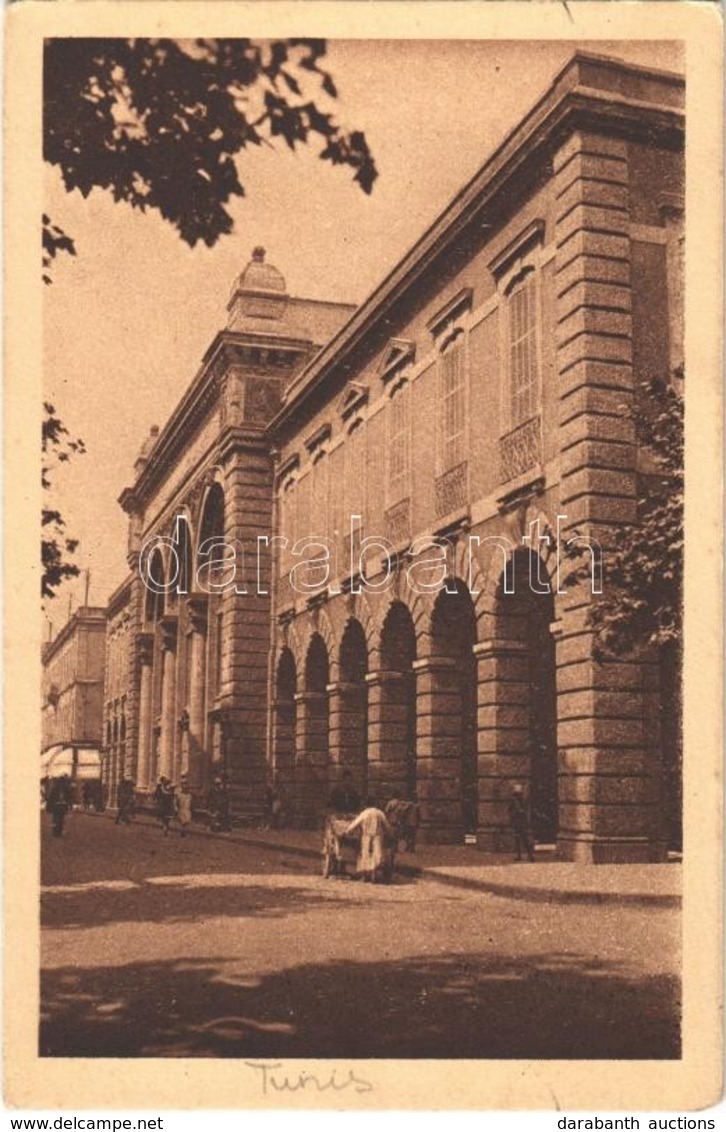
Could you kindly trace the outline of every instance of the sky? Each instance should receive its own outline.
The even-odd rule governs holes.
[[[375,287],[543,92],[576,48],[574,42],[432,41],[328,41],[328,65],[340,94],[332,106],[341,124],[364,131],[380,172],[370,198],[353,183],[351,172],[319,160],[314,149],[259,148],[239,156],[240,177],[247,195],[233,204],[234,230],[213,248],[190,248],[156,215],[138,213],[97,189],[85,201],[78,192],[67,194],[56,170],[46,170],[46,211],[76,242],[77,256],[57,260],[53,285],[44,289],[44,391],[71,432],[84,440],[87,451],[56,472],[52,500],[66,518],[68,534],[81,540],[75,561],[90,572],[89,603],[102,605],[126,576],[126,518],[116,500],[133,481],[133,463],[151,424],[163,425],[195,374],[209,342],[224,325],[230,288],[259,243],[267,249],[267,259],[282,271],[292,295],[358,303]],[[579,46],[633,62],[682,71],[682,59],[675,44],[603,41]],[[55,635],[84,596],[85,578],[65,583],[45,610]]]

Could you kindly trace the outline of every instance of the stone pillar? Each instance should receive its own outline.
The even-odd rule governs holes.
[[[272,705],[272,735],[273,769],[277,777],[278,783],[291,793],[291,800],[294,793],[295,746],[296,724],[296,707],[294,698],[284,699],[277,698]]]
[[[206,595],[195,595],[187,600],[189,619],[189,652],[188,727],[185,734],[185,746],[183,770],[188,774],[191,792],[200,793],[203,788],[205,752],[204,747],[204,732],[207,613],[208,601]]]
[[[150,772],[149,781],[150,791],[154,789],[157,783],[160,770],[160,752],[161,726],[160,717],[158,717],[152,726],[152,735],[150,753]]]
[[[617,538],[618,526],[637,520],[636,441],[631,411],[634,399],[631,310],[628,162],[627,142],[580,131],[566,141],[554,157],[556,208],[556,268],[557,378],[559,387],[560,511],[566,515],[561,534],[565,540],[575,530],[599,542],[605,557]],[[560,827],[557,851],[563,859],[598,862],[634,862],[661,859],[666,850],[658,835],[656,779],[660,766],[645,729],[647,673],[640,661],[597,663],[586,615],[593,595],[584,584],[561,598],[558,611],[562,624],[557,660]]]
[[[463,842],[463,824],[461,778],[461,721],[462,701],[460,687],[459,667],[455,659],[443,657],[430,657],[415,661],[413,666],[416,677],[418,795],[420,804],[422,841],[443,844]]]
[[[172,779],[174,770],[174,757],[177,727],[176,702],[176,657],[177,617],[167,616],[160,621],[162,664],[161,727],[158,773]]]
[[[329,718],[329,765],[331,782],[338,779],[344,770],[350,770],[355,787],[364,797],[368,790],[367,725],[367,685],[340,681],[327,685]]]
[[[242,547],[245,555],[244,568],[235,586],[227,586],[221,597],[224,614],[224,637],[221,650],[222,668],[217,702],[224,711],[226,740],[225,744],[234,808],[243,821],[260,821],[264,812],[267,773],[268,665],[271,646],[271,557],[268,545],[257,543],[260,537],[269,537],[272,523],[272,466],[267,443],[262,435],[238,431],[227,440],[222,456],[225,470],[225,537],[229,544]]]
[[[146,791],[150,786],[151,757],[152,695],[153,669],[153,636],[147,632],[137,637],[140,672],[138,739],[138,753],[136,773],[137,790]]]
[[[329,791],[328,776],[329,751],[328,746],[328,698],[325,692],[305,692],[296,694],[297,717],[295,788],[298,818],[305,824],[314,825],[325,808]]]
[[[408,710],[409,683],[413,678],[412,673],[400,672],[392,670],[379,670],[367,674],[365,678],[368,688],[368,771],[370,790],[374,797],[384,800],[396,797],[406,797],[408,792],[407,772]]]
[[[527,642],[518,640],[493,639],[478,643],[474,648],[478,671],[478,795],[479,799],[477,841],[478,848],[486,852],[509,853],[513,851],[514,840],[509,821],[508,806],[514,784],[519,783],[528,791],[530,781],[529,722],[530,699],[529,662]]]

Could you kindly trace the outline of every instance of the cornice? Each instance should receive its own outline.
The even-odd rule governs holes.
[[[81,631],[103,628],[104,634],[106,629],[107,611],[105,607],[82,607],[73,614],[53,640],[45,643],[42,648],[42,664],[45,668],[65,644],[69,643],[74,636],[79,635]]]
[[[221,433],[218,446],[220,463],[224,464],[228,459],[238,453],[242,452],[271,457],[271,446],[264,429],[250,426],[230,426]]]
[[[219,379],[218,364],[221,350],[210,348],[205,357],[205,361],[159,436],[145,466],[132,486],[124,489],[119,498],[119,502],[123,509],[128,512],[138,509],[150,496],[169,468],[173,466],[175,456],[189,443],[189,430],[204,420],[217,400]],[[212,347],[224,347],[219,334]]]
[[[336,409],[343,420],[347,420],[368,402],[370,391],[368,386],[352,381],[348,381],[345,386],[343,392],[337,402]]]
[[[680,92],[685,84],[680,77],[586,53],[576,53],[531,110],[495,150],[477,174],[458,193],[441,214],[345,324],[296,377],[294,394],[269,425],[271,431],[284,425],[310,394],[339,369],[342,364],[431,266],[434,260],[514,182],[523,185],[526,168],[543,164],[573,131],[579,128],[604,129],[617,136],[652,141],[655,137],[673,147],[683,146],[684,110],[679,106],[626,96],[605,87],[590,87],[581,82],[582,71],[595,66],[637,78],[654,80]]]
[[[293,452],[284,462],[276,468],[275,477],[278,482],[284,479],[296,469],[300,467],[300,457],[299,452]]]
[[[408,339],[390,338],[378,369],[378,375],[384,384],[388,383],[398,372],[402,366],[411,364],[415,360],[416,352],[416,345],[414,341]]]
[[[544,240],[545,224],[544,220],[537,218],[532,221],[521,231],[514,236],[509,242],[494,258],[489,261],[488,268],[495,279],[501,277],[514,261],[533,245]]]
[[[277,356],[289,357],[291,364],[300,354],[309,352],[313,346],[309,340],[287,339],[283,341],[273,335],[224,330],[217,334],[205,353],[200,368],[160,434],[144,468],[135,483],[122,491],[119,502],[125,511],[134,511],[147,500],[189,442],[190,434],[198,429],[218,402],[221,382],[230,365],[258,364],[250,352],[269,350]],[[283,372],[288,366],[280,365]]]
[[[305,438],[304,444],[309,453],[313,453],[323,445],[330,437],[332,429],[329,421],[326,421]]]
[[[110,618],[130,602],[134,578],[133,574],[129,574],[110,596],[106,606],[106,617]]]
[[[434,338],[439,337],[455,318],[471,308],[473,293],[472,287],[464,287],[451,297],[426,323],[426,328]]]

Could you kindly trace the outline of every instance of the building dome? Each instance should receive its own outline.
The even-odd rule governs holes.
[[[279,270],[265,261],[265,248],[256,246],[252,253],[252,258],[235,282],[227,308],[230,313],[228,328],[237,330],[254,329],[255,322],[281,319],[284,314],[288,298],[285,279]]]
[[[278,295],[287,293],[285,280],[280,271],[271,264],[265,262],[265,248],[257,246],[252,253],[252,258],[236,281],[233,288],[232,297],[239,292],[252,292],[258,294],[272,293]]]

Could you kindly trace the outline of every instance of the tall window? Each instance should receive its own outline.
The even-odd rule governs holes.
[[[216,615],[214,664],[215,668],[214,679],[214,683],[215,693],[218,695],[221,689],[222,679],[222,669],[224,634],[224,614],[222,610],[219,610]]]
[[[353,565],[353,573],[358,562],[362,537],[362,530],[365,520],[366,478],[366,438],[363,422],[359,420],[352,427],[345,441],[345,490],[344,537],[343,572],[348,573],[348,563]]]
[[[440,471],[444,472],[457,466],[466,459],[465,438],[466,407],[465,402],[466,391],[465,382],[465,336],[463,331],[458,331],[445,347],[441,356],[440,371]]]
[[[321,452],[314,461],[312,471],[311,528],[309,534],[316,538],[326,538],[328,534],[328,480],[329,464],[326,452]]]
[[[295,479],[289,479],[283,485],[280,496],[280,533],[282,537],[288,540],[286,545],[282,548],[280,554],[281,572],[283,576],[289,572],[292,560],[291,552],[295,539],[294,519],[295,513],[295,499],[294,495]]]
[[[509,402],[507,407],[509,428],[513,429],[527,422],[535,416],[538,408],[538,366],[536,306],[537,302],[535,271],[529,270],[514,281],[508,293]]]
[[[310,527],[311,479],[311,474],[307,473],[299,479],[296,484],[294,505],[294,519],[292,524],[296,541],[309,538],[311,531]]]
[[[410,386],[408,382],[404,382],[395,389],[392,395],[389,412],[389,443],[388,496],[390,504],[394,504],[407,497],[410,493],[409,475],[410,465]]]
[[[345,446],[346,457],[345,494],[347,507],[346,528],[350,522],[350,514],[364,515],[366,466],[365,437],[363,422],[358,420],[352,428],[348,436]]]

